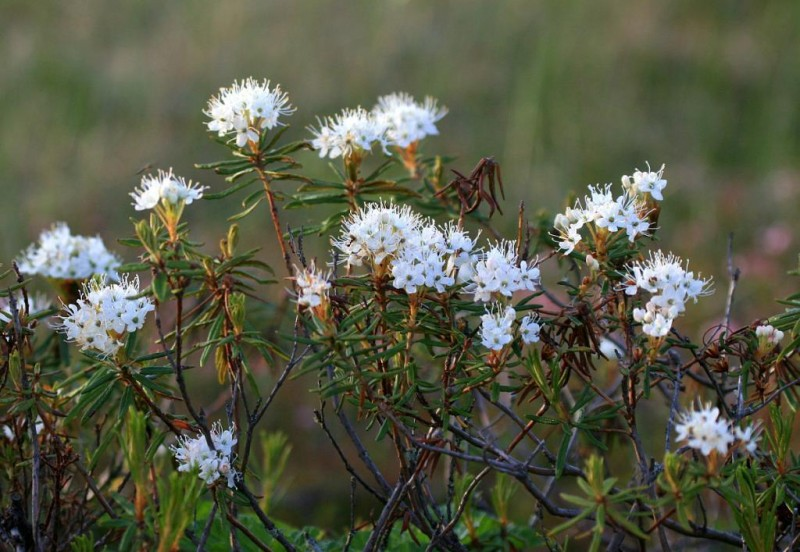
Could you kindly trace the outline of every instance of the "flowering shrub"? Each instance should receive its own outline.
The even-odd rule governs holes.
[[[208,133],[229,153],[225,160],[198,165],[223,177],[222,185],[199,185],[167,171],[145,176],[131,194],[135,214],[132,237],[119,240],[137,259],[125,265],[96,238],[73,237],[63,223],[46,232],[5,272],[1,306],[3,423],[0,541],[15,550],[128,550],[333,549],[564,550],[571,543],[588,550],[741,546],[756,550],[797,548],[800,471],[793,423],[797,402],[800,300],[788,297],[785,311],[736,330],[727,321],[694,340],[680,330],[681,315],[713,290],[711,280],[689,270],[689,263],[653,247],[660,210],[670,206],[664,167],[623,177],[620,196],[611,185],[588,186],[590,194],[560,214],[527,220],[520,204],[516,236],[503,236],[501,168],[489,157],[449,180],[443,157],[421,154],[421,144],[447,112],[434,101],[399,93],[381,97],[372,111],[357,107],[323,119],[297,142],[286,142],[286,118],[295,111],[281,87],[250,78],[221,89],[204,111]],[[291,440],[260,428],[289,377],[304,379],[318,397],[317,422],[334,458],[325,469],[350,478],[350,527],[340,534],[312,527],[298,529],[272,519]],[[184,209],[201,200],[220,201],[253,187],[216,252],[191,240]],[[239,251],[237,220],[260,213],[263,199],[280,256],[267,265],[255,251]],[[328,205],[328,218],[299,229],[282,225],[283,209],[314,209]],[[330,181],[304,175],[296,157],[317,155],[335,160]],[[186,382],[212,380],[219,412]],[[251,305],[278,296],[268,325]],[[56,286],[44,300],[28,291],[43,276]],[[324,245],[327,255],[307,260],[303,245],[313,241]],[[736,280],[731,277],[726,312],[729,321]]]

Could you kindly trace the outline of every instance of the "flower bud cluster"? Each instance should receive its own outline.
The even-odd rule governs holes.
[[[403,93],[394,93],[380,98],[371,112],[360,107],[353,109],[345,109],[337,115],[319,120],[318,128],[308,127],[313,136],[312,144],[321,157],[338,158],[369,152],[376,144],[388,155],[387,146],[406,148],[427,136],[439,134],[435,124],[447,113],[446,108],[440,108],[433,98],[427,97],[423,103],[418,103],[410,95]]]
[[[596,236],[600,233],[615,233],[624,231],[629,241],[633,242],[638,235],[647,235],[650,225],[644,204],[634,196],[627,193],[614,197],[610,183],[603,187],[588,185],[590,194],[584,197],[583,204],[578,199],[574,208],[570,208],[555,217],[554,226],[556,231],[555,238],[566,256],[571,253],[582,240],[581,229],[588,228],[592,236]]]
[[[759,344],[765,347],[773,347],[781,342],[784,337],[784,332],[775,328],[771,325],[760,325],[755,330],[755,334],[759,340]]]
[[[126,332],[133,332],[142,328],[145,322],[147,313],[154,310],[153,302],[147,297],[135,297],[140,294],[138,277],[131,280],[124,278],[118,283],[107,284],[104,277],[87,282],[77,303],[66,306],[67,316],[63,316],[59,330],[66,334],[68,340],[78,343],[82,350],[93,349],[107,356],[114,356],[123,344],[122,338]]]
[[[635,295],[640,289],[652,294],[644,309],[636,307],[633,311],[634,320],[643,324],[644,333],[653,337],[662,337],[668,334],[674,320],[685,311],[685,304],[690,298],[696,302],[698,297],[713,293],[710,279],[695,278],[693,272],[688,270],[688,261],[685,269],[683,263],[677,256],[659,251],[654,254],[651,252],[648,261],[632,263],[626,276],[625,291],[627,295]]]
[[[516,310],[510,306],[502,308],[497,302],[490,308],[486,307],[486,314],[481,316],[481,325],[480,336],[482,345],[493,351],[499,351],[514,340],[514,323],[516,319]],[[538,316],[534,315],[526,315],[519,323],[519,334],[525,344],[538,342],[541,328]]]
[[[38,244],[33,244],[16,259],[20,270],[23,274],[34,274],[57,279],[85,279],[97,274],[105,274],[114,279],[117,278],[116,268],[121,264],[120,259],[114,254],[108,251],[99,236],[88,237],[72,235],[66,223],[55,223],[52,228],[41,233]]]
[[[298,291],[297,301],[298,305],[314,308],[328,303],[329,299],[329,292],[331,285],[329,281],[330,277],[330,273],[325,274],[320,271],[316,270],[313,260],[308,267],[301,269],[295,267],[296,275],[295,279]]]
[[[733,425],[728,421],[721,417],[719,409],[708,404],[695,409],[685,411],[681,414],[676,428],[678,441],[687,441],[688,446],[698,450],[705,456],[709,456],[714,449],[721,454],[726,454],[732,446],[743,449],[751,455],[755,453],[758,445],[759,435],[756,427],[752,425],[742,428]]]
[[[257,143],[261,130],[265,129],[269,130],[281,124],[280,117],[291,115],[295,110],[289,103],[288,95],[280,89],[280,85],[270,88],[270,81],[259,82],[251,77],[241,82],[234,82],[232,86],[220,89],[220,93],[209,100],[207,108],[204,112],[211,120],[206,123],[209,130],[215,132],[221,137],[234,134],[236,145],[241,148],[251,141]]]
[[[232,459],[233,448],[237,441],[236,437],[231,429],[222,430],[220,424],[215,424],[211,429],[210,435],[215,450],[210,448],[204,435],[199,435],[193,439],[183,435],[179,440],[179,444],[170,448],[179,464],[178,471],[182,472],[199,471],[199,476],[207,485],[211,485],[221,479],[226,480],[228,488],[234,488],[238,472],[234,469]]]
[[[142,176],[140,188],[129,194],[134,200],[133,205],[137,211],[153,209],[162,202],[175,207],[180,203],[187,205],[201,198],[206,187],[195,185],[191,181],[187,182],[183,177],[175,176],[171,168],[167,171],[159,170],[157,176],[149,175]]]

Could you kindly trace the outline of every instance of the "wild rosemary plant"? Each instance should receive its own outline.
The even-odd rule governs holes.
[[[527,220],[524,206],[504,206],[501,167],[487,156],[471,172],[445,169],[447,158],[423,153],[422,143],[448,111],[435,102],[396,93],[379,99],[374,110],[350,109],[322,119],[298,141],[286,142],[294,108],[280,87],[248,78],[222,90],[207,103],[205,126],[227,155],[222,161],[197,165],[223,177],[209,187],[189,182],[171,170],[145,176],[133,193],[133,237],[117,240],[138,260],[124,265],[99,237],[74,236],[63,222],[46,231],[5,271],[2,312],[2,501],[0,540],[8,550],[530,550],[716,549],[723,545],[760,551],[797,549],[800,478],[795,424],[800,297],[789,297],[784,312],[735,330],[729,324],[737,272],[715,284],[729,293],[724,320],[697,340],[680,330],[681,318],[716,287],[682,260],[654,246],[660,211],[671,207],[663,166],[623,176],[621,185],[590,186],[587,195],[557,215]],[[319,438],[331,453],[324,474],[339,481],[350,525],[333,531],[280,523],[274,501],[293,490],[282,480],[293,438],[261,429],[289,377],[314,389]],[[241,197],[241,207],[216,251],[193,241],[183,214],[197,202]],[[268,260],[258,250],[240,251],[237,221],[250,215],[264,222],[280,256]],[[313,164],[315,153],[332,163],[329,181],[304,175],[299,160]],[[303,209],[319,224],[289,229],[281,219],[287,209]],[[503,235],[503,208],[516,214],[516,235]],[[314,242],[329,253],[309,260],[302,245]],[[44,280],[54,285],[48,296],[28,292]]]

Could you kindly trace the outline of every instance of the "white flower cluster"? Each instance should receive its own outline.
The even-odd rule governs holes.
[[[451,224],[441,229],[434,225],[431,221],[421,220],[419,226],[410,229],[402,247],[391,264],[391,272],[394,279],[393,286],[397,289],[404,289],[408,294],[415,293],[420,286],[442,293],[455,284],[456,270],[470,259],[469,255],[475,244],[467,233]]]
[[[685,311],[685,304],[690,298],[696,302],[698,297],[714,293],[710,285],[711,279],[695,278],[693,272],[688,270],[688,261],[685,269],[683,263],[677,256],[659,251],[654,254],[651,252],[648,261],[632,263],[626,276],[625,291],[627,295],[634,295],[641,289],[653,295],[643,309],[636,307],[633,311],[634,320],[643,324],[643,333],[655,337],[664,337],[672,327],[673,320]]]
[[[630,242],[634,241],[638,235],[646,235],[650,225],[644,204],[633,195],[626,193],[614,198],[610,183],[603,187],[588,185],[590,194],[585,196],[582,206],[579,199],[573,208],[569,208],[563,213],[556,215],[554,225],[556,231],[555,238],[566,256],[571,253],[582,239],[581,230],[588,225],[594,225],[591,235],[596,235],[600,230],[615,233],[624,230]]]
[[[410,294],[422,287],[435,290],[440,293],[457,283],[466,285],[466,292],[473,293],[476,301],[489,302],[495,294],[511,297],[515,291],[536,289],[540,276],[539,269],[526,261],[518,262],[515,241],[498,242],[485,251],[474,251],[475,241],[463,230],[452,224],[439,228],[431,220],[420,217],[407,206],[402,207],[373,203],[356,212],[344,224],[341,238],[333,240],[333,245],[345,254],[348,266],[361,266],[366,262],[374,270],[385,267],[393,277],[393,286]]]
[[[27,314],[30,316],[49,310],[53,308],[53,302],[49,297],[42,293],[28,294],[28,310]],[[10,300],[7,296],[0,299],[0,322],[7,323],[11,321],[11,311]],[[15,293],[14,297],[16,301],[18,310],[24,310],[25,302],[22,293]]]
[[[79,300],[74,304],[66,305],[68,315],[63,317],[59,329],[66,334],[68,340],[78,343],[82,350],[94,349],[107,356],[113,356],[123,346],[122,337],[127,332],[133,332],[143,327],[147,313],[155,309],[149,297],[135,297],[140,294],[138,278],[131,280],[124,278],[118,283],[107,284],[104,277],[86,283]]]
[[[37,244],[33,244],[16,259],[20,270],[23,274],[34,274],[57,279],[84,279],[96,274],[105,274],[114,279],[118,278],[115,270],[121,263],[119,258],[107,250],[100,236],[73,236],[66,223],[55,223],[52,228],[41,233]]]
[[[426,97],[423,103],[416,102],[413,97],[406,93],[393,93],[379,98],[378,103],[373,109],[373,114],[387,129],[386,133],[389,143],[402,148],[406,148],[429,135],[438,135],[436,123],[447,114],[447,108],[438,106],[437,101],[431,97]]]
[[[755,334],[759,340],[759,342],[771,347],[779,344],[784,339],[784,332],[775,328],[771,325],[760,325],[755,330]]]
[[[328,296],[331,285],[329,281],[330,277],[330,273],[324,274],[320,271],[316,270],[313,260],[309,266],[302,270],[295,266],[296,275],[295,279],[298,290],[297,304],[302,306],[313,307],[319,306],[328,300]]]
[[[376,143],[386,152],[387,140],[387,127],[372,114],[360,107],[355,109],[345,109],[339,114],[319,121],[319,129],[308,127],[313,135],[312,146],[319,151],[319,156],[333,159],[339,157],[349,157],[355,152],[366,152],[371,150]]]
[[[678,441],[686,441],[690,447],[699,450],[705,457],[715,450],[721,454],[726,454],[732,445],[743,449],[751,455],[755,453],[758,445],[759,436],[754,425],[750,425],[743,429],[735,426],[720,416],[719,409],[708,404],[699,408],[683,412],[676,427]]]
[[[486,347],[494,351],[498,351],[502,349],[513,340],[513,324],[516,318],[516,312],[511,306],[507,306],[502,311],[496,303],[493,309],[486,308],[486,314],[481,316],[481,328],[480,335],[482,344]]]
[[[240,82],[234,82],[232,86],[220,89],[220,93],[209,100],[207,108],[204,112],[211,120],[206,123],[209,130],[217,133],[221,137],[235,133],[236,146],[242,148],[250,141],[257,142],[261,130],[273,128],[281,124],[280,117],[291,115],[295,110],[289,103],[288,95],[277,85],[271,89],[269,80],[260,82],[252,78],[248,78]]]
[[[435,124],[447,113],[446,108],[440,108],[435,99],[427,97],[423,103],[416,102],[413,97],[405,93],[394,93],[380,98],[371,112],[360,107],[353,109],[345,109],[337,115],[319,120],[318,128],[308,127],[313,135],[312,144],[321,157],[337,158],[350,156],[354,153],[369,152],[376,144],[388,155],[387,147],[391,145],[405,148],[427,136],[439,134]]]
[[[382,265],[386,260],[394,258],[404,246],[409,237],[423,225],[423,219],[407,206],[400,207],[394,204],[370,203],[352,214],[343,223],[342,236],[338,239],[332,240],[333,245],[345,255],[348,266],[362,266],[365,262],[374,266]]]
[[[386,264],[393,278],[393,286],[410,294],[417,292],[420,287],[435,289],[439,294],[455,284],[455,273],[459,267],[470,260],[469,255],[475,244],[466,232],[451,224],[441,229],[430,220],[413,213],[408,206],[400,207],[393,204],[369,204],[353,215],[344,225],[342,238],[333,241],[334,245],[346,255],[348,265],[360,266],[366,262],[374,269]]]
[[[161,202],[175,206],[182,202],[187,205],[201,198],[206,187],[196,185],[189,181],[187,185],[185,178],[176,176],[170,167],[169,171],[159,170],[157,176],[149,175],[142,176],[141,187],[129,194],[134,200],[133,205],[137,211],[153,209]]]
[[[491,309],[487,307],[486,314],[481,316],[481,326],[480,335],[483,346],[494,351],[500,351],[514,339],[514,329],[513,325],[516,319],[516,310],[509,305],[502,309],[496,302]],[[527,315],[519,322],[519,333],[524,343],[528,344],[538,342],[541,326],[537,315]]]
[[[632,176],[622,176],[622,184],[624,188],[630,195],[634,196],[640,194],[648,194],[655,200],[661,201],[663,198],[662,192],[667,184],[667,180],[663,179],[664,163],[658,171],[652,171],[648,162],[648,171],[642,171],[637,168]]]
[[[177,446],[172,446],[171,450],[179,464],[178,471],[183,472],[189,472],[195,469],[199,470],[199,477],[208,485],[212,485],[221,478],[226,479],[229,488],[235,488],[235,480],[238,472],[233,468],[232,457],[233,446],[238,442],[231,429],[221,430],[220,424],[215,424],[211,429],[211,438],[215,451],[210,448],[204,435],[200,435],[194,438],[182,437]]]
[[[517,241],[502,241],[494,244],[486,251],[472,256],[473,263],[463,265],[459,274],[459,280],[468,282],[467,291],[474,294],[474,301],[486,302],[490,301],[494,295],[499,294],[508,297],[521,290],[535,291],[540,279],[540,271],[534,264],[526,261],[519,261],[516,251]]]

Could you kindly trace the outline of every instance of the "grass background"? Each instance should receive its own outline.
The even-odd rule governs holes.
[[[616,182],[635,168],[666,163],[669,182],[661,218],[663,247],[692,259],[692,267],[717,278],[718,294],[702,302],[687,325],[708,326],[719,320],[725,300],[727,234],[734,232],[735,263],[743,270],[733,317],[739,325],[777,311],[773,300],[798,287],[784,273],[797,264],[800,191],[800,2],[561,2],[450,0],[369,1],[289,0],[217,2],[35,2],[11,0],[0,6],[0,125],[0,188],[4,205],[0,219],[0,260],[5,264],[53,221],[66,220],[76,233],[102,234],[109,245],[130,231],[130,192],[138,182],[137,171],[146,166],[169,168],[219,190],[223,182],[193,168],[193,163],[220,159],[225,153],[206,136],[201,111],[210,95],[233,80],[250,75],[283,84],[297,108],[289,135],[293,140],[309,136],[303,127],[346,106],[371,106],[378,95],[398,90],[437,96],[451,111],[440,124],[441,136],[426,142],[425,149],[459,156],[453,167],[467,171],[482,156],[493,155],[502,164],[510,206],[524,198],[530,210],[561,211],[566,195],[595,182]],[[309,382],[298,383],[283,404],[281,424],[299,435],[290,476],[307,491],[304,504],[314,503],[315,493],[347,493],[345,477],[337,483],[318,469],[320,457],[333,462],[332,452],[312,424],[304,396]],[[194,236],[214,246],[236,205],[206,202],[189,210]],[[280,266],[265,212],[246,221],[243,232]],[[325,171],[324,165],[311,152],[302,156],[310,171]],[[314,219],[314,213],[293,211],[288,220],[296,225]],[[297,513],[287,509],[278,515],[298,519]]]

